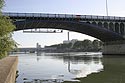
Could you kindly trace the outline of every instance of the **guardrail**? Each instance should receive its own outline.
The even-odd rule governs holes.
[[[55,18],[71,18],[84,19],[93,19],[106,20],[125,20],[125,17],[121,17],[111,16],[102,16],[88,15],[78,15],[64,14],[53,14],[39,13],[11,13],[3,12],[2,14],[5,16],[18,17],[42,17]]]

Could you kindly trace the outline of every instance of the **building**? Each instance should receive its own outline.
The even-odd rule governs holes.
[[[77,39],[73,39],[71,40],[65,40],[64,39],[63,44],[67,44],[72,43],[73,44],[78,41]]]
[[[69,44],[71,42],[69,40],[65,40],[64,39],[63,44]]]
[[[36,45],[37,50],[38,49],[42,48],[41,47],[41,44],[40,46],[38,42]]]

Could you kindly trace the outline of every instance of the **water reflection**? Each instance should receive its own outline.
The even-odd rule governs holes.
[[[88,77],[86,76],[88,75],[95,72],[100,72],[103,68],[102,61],[101,63],[101,58],[99,57],[94,57],[80,56],[70,56],[69,52],[67,57],[66,55],[63,60],[64,60],[64,62],[68,64],[68,71],[72,74],[76,76],[76,78],[84,77]],[[79,65],[82,64],[87,65],[92,67],[92,70],[90,67],[84,66]],[[93,66],[97,68],[95,70],[92,65],[94,64],[98,64],[95,66]]]
[[[83,53],[50,53],[39,53],[35,54],[20,54],[19,57],[19,64],[18,68],[19,72],[19,77],[17,79],[17,83],[61,83],[65,81],[80,81],[75,79],[76,78],[85,77],[90,74],[99,72],[103,70],[103,66],[101,60],[101,56],[100,54],[98,55],[91,54],[87,56],[82,54],[85,54]]]
[[[36,53],[37,57],[37,61],[41,60],[40,59],[39,55],[40,57],[42,53],[43,52],[38,52]]]

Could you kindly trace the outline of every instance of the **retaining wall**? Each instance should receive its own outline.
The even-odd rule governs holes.
[[[16,74],[18,61],[18,57],[16,56],[9,56],[7,57],[6,57],[0,60],[0,83],[15,83]]]

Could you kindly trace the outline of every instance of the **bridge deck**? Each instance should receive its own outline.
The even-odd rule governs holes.
[[[39,17],[50,18],[67,18],[80,19],[89,19],[98,20],[96,19],[101,20],[119,20],[124,21],[125,19],[125,17],[121,17],[111,16],[102,16],[88,15],[78,15],[64,14],[52,14],[38,13],[10,13],[4,12],[3,15],[11,17],[37,17],[41,18]]]

